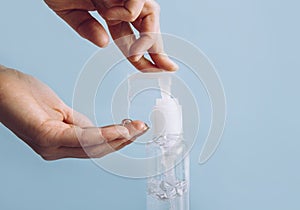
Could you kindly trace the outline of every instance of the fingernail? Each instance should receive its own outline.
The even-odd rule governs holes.
[[[146,131],[150,129],[150,128],[145,122],[144,125],[145,123],[144,131]]]
[[[130,119],[123,119],[122,121],[122,125],[125,126],[131,123],[133,121]]]
[[[149,130],[149,126],[145,123],[141,121],[137,120],[133,121],[130,119],[126,119],[122,120],[122,126],[126,127],[129,131],[130,135],[133,137],[137,137],[143,134]]]

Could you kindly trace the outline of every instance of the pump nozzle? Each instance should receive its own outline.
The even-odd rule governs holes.
[[[166,99],[170,98],[171,88],[171,79],[170,75],[162,75],[162,76],[158,78],[158,82],[160,89],[162,99]]]

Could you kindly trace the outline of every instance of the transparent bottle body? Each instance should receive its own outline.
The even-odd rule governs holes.
[[[153,157],[156,157],[154,167],[157,172],[157,176],[149,177],[147,181],[147,210],[189,210],[189,157],[187,153],[187,148],[181,134],[177,135],[167,135],[153,138],[153,140],[147,144],[147,153]]]

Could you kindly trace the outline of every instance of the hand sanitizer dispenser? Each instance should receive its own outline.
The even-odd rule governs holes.
[[[147,150],[151,156],[158,157],[155,165],[158,175],[148,178],[147,210],[189,210],[189,157],[186,151],[187,147],[183,138],[182,113],[182,108],[178,100],[171,95],[171,77],[166,73],[157,76],[161,94],[161,98],[156,99],[156,104],[153,108],[152,127],[153,125],[153,139],[147,143]]]

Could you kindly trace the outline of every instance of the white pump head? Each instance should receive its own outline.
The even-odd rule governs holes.
[[[153,120],[152,125],[153,123],[154,134],[158,136],[161,135],[174,134],[178,134],[182,133],[182,108],[177,99],[171,97],[171,77],[168,75],[162,75],[164,76],[158,78],[159,88],[160,86],[161,96],[163,98],[156,99],[156,104],[153,109]]]

